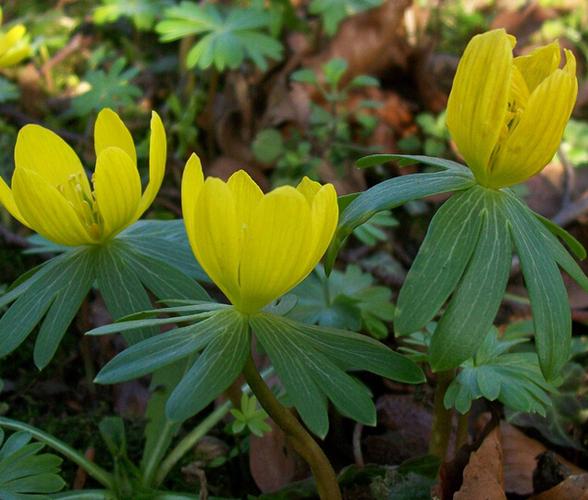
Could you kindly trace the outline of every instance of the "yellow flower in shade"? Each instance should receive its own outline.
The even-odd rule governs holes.
[[[296,188],[289,186],[279,187],[265,195],[245,171],[241,170],[233,174],[227,182],[211,177],[204,180],[201,165],[197,156],[193,154],[187,162],[182,181],[182,207],[186,229],[193,252],[204,269],[238,310],[247,314],[256,312],[298,284],[312,271],[327,249],[337,225],[338,215],[337,194],[332,184],[321,185],[305,177]]]
[[[536,49],[528,55],[513,57],[512,50],[517,40],[502,29],[498,29],[473,37],[467,46],[457,69],[447,107],[447,125],[458,149],[480,184],[494,189],[517,184],[540,172],[553,157],[561,140],[564,129],[573,109],[577,94],[576,63],[572,52],[565,49],[565,64],[560,68],[560,48],[557,41]]]
[[[58,244],[73,246],[105,242],[138,219],[154,200],[163,180],[166,158],[166,139],[163,125],[157,113],[153,112],[151,122],[149,169],[149,182],[143,194],[137,163],[135,147],[129,131],[116,113],[109,109],[104,109],[99,114],[95,124],[94,136],[96,157],[96,165],[91,184],[78,157],[71,147],[52,131],[38,125],[27,125],[20,130],[15,148],[15,168],[12,180],[12,190],[0,177],[0,201],[15,218],[44,237]]]
[[[5,68],[16,64],[27,57],[31,54],[31,49],[26,36],[26,29],[21,23],[11,28],[5,33],[0,33],[0,68]],[[2,21],[2,11],[0,7],[0,25]]]

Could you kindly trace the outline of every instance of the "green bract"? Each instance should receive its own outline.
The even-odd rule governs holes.
[[[252,60],[262,71],[267,69],[267,58],[281,60],[283,47],[277,40],[265,33],[269,29],[271,19],[268,13],[260,9],[250,9],[232,8],[222,11],[216,6],[209,4],[202,6],[193,2],[185,1],[178,6],[166,9],[164,20],[157,24],[156,29],[164,43],[195,35],[200,38],[187,54],[186,63],[189,68],[197,67],[203,69],[213,66],[220,71],[237,68],[246,59]]]
[[[328,430],[327,400],[330,400],[341,413],[368,425],[375,425],[376,414],[369,389],[346,371],[366,370],[401,382],[416,383],[424,381],[423,374],[414,363],[369,337],[341,330],[303,324],[268,312],[245,315],[231,307],[208,302],[193,303],[146,313],[146,317],[160,313],[181,313],[179,317],[160,319],[133,319],[98,328],[88,333],[92,335],[109,334],[168,323],[193,322],[135,344],[109,362],[96,377],[96,383],[114,383],[138,377],[187,358],[191,366],[171,394],[166,406],[168,417],[173,420],[184,420],[203,409],[235,380],[241,372],[250,352],[250,336],[252,331],[268,355],[287,392],[288,396],[306,424],[316,435],[324,437]],[[193,356],[200,352],[195,362]]]
[[[368,166],[399,159],[403,164],[419,162],[442,168],[440,172],[406,175],[387,180],[362,193],[349,204],[342,213],[339,226],[328,254],[327,269],[331,268],[339,248],[354,228],[371,218],[376,212],[394,207],[411,200],[446,192],[455,192],[434,216],[425,239],[400,291],[395,318],[396,335],[406,335],[422,328],[436,316],[448,300],[432,338],[430,363],[435,371],[452,369],[473,356],[482,343],[493,322],[503,297],[510,271],[512,246],[518,255],[530,298],[535,328],[535,340],[542,372],[548,380],[554,380],[567,360],[570,352],[571,320],[567,295],[558,266],[564,270],[587,291],[588,279],[557,238],[562,238],[579,258],[585,257],[585,251],[577,241],[562,229],[534,213],[509,189],[490,189],[476,184],[469,169],[452,161],[420,156],[392,155],[372,155],[359,161],[358,166]]]

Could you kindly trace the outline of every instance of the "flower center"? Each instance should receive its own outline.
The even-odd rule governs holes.
[[[82,182],[82,173],[77,173],[69,176],[67,183],[58,185],[57,188],[63,195],[75,212],[78,218],[93,239],[99,240],[102,232],[102,218],[98,209],[98,206],[92,191],[88,190],[87,184]]]

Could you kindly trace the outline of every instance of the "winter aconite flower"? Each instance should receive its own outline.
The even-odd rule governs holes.
[[[156,113],[152,113],[149,164],[149,182],[143,194],[137,163],[135,147],[130,133],[117,114],[108,108],[100,112],[96,121],[94,134],[96,157],[96,166],[91,183],[77,155],[70,146],[52,131],[38,125],[27,125],[20,130],[15,149],[15,168],[12,180],[12,191],[0,177],[0,201],[15,218],[44,237],[58,244],[72,246],[101,243],[107,241],[119,232],[136,221],[152,203],[162,183],[166,159],[166,139],[162,121]]]
[[[200,160],[193,154],[186,165],[182,182],[182,206],[187,233],[193,250],[200,264],[238,310],[244,313],[256,312],[298,284],[311,272],[325,252],[332,238],[338,219],[337,194],[332,184],[321,185],[307,178],[303,179],[297,187],[283,186],[265,194],[243,169],[233,174],[227,182],[212,177],[204,180]]]
[[[501,188],[521,182],[538,173],[552,158],[556,151],[573,108],[577,93],[576,64],[574,56],[569,50],[565,50],[565,64],[560,68],[560,48],[557,41],[536,49],[528,55],[513,58],[512,50],[517,40],[500,28],[474,37],[469,43],[458,66],[447,108],[447,125],[458,148],[479,183],[489,188]]]
[[[31,54],[31,49],[26,36],[26,28],[21,24],[19,24],[14,26],[6,32],[0,32],[0,68],[5,68],[16,64],[27,57]],[[2,11],[0,7],[0,25],[2,21]]]

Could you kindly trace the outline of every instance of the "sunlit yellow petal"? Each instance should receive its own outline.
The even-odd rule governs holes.
[[[165,131],[163,124],[159,116],[156,112],[152,112],[149,160],[149,179],[148,184],[143,194],[138,211],[138,216],[144,213],[154,200],[160,188],[164,178],[167,153],[167,147]]]
[[[200,191],[195,208],[195,220],[191,231],[193,236],[191,241],[193,250],[202,267],[234,305],[239,302],[238,272],[239,268],[239,230],[235,202],[232,193],[227,184],[216,178],[207,178]]]
[[[7,32],[4,35],[0,36],[0,54],[3,54],[16,44],[23,38],[26,33],[26,29],[22,23],[13,27]]]
[[[312,246],[308,254],[308,261],[304,276],[310,273],[321,259],[330,244],[336,228],[338,220],[338,211],[337,194],[332,184],[327,184],[322,186],[312,199],[311,210],[311,221],[314,238]]]
[[[488,175],[486,171],[491,154],[502,130],[509,96],[512,67],[512,49],[516,41],[502,29],[498,29],[473,37],[466,49],[457,69],[447,108],[447,124],[459,151],[478,179],[484,180]]]
[[[42,177],[54,187],[67,185],[73,176],[77,177],[85,192],[90,192],[90,186],[84,169],[77,155],[71,147],[55,133],[38,125],[31,124],[25,126],[19,131],[14,153],[16,170],[23,168],[33,171]]]
[[[252,312],[258,310],[296,285],[304,278],[307,267],[307,255],[313,240],[311,221],[311,211],[308,203],[304,196],[294,188],[287,186],[276,189],[265,196],[258,204],[253,213],[243,246],[240,271],[241,304],[234,304],[244,312]]]
[[[96,120],[94,128],[94,145],[97,158],[103,150],[109,147],[116,147],[125,151],[135,165],[137,161],[136,149],[131,134],[128,129],[117,114],[109,108],[104,108],[99,113]]]
[[[560,143],[563,132],[573,109],[577,94],[577,80],[575,74],[575,60],[572,52],[566,51],[566,64],[564,68],[556,70],[538,86],[532,94],[518,124],[501,146],[495,159],[491,179],[491,187],[502,187],[512,185],[525,180],[540,171],[553,157]]]
[[[71,246],[94,243],[94,241],[82,225],[71,205],[58,190],[43,177],[34,171],[23,168],[17,168],[12,179],[14,199],[19,210],[31,227],[44,237],[56,243]]]
[[[317,182],[312,180],[306,176],[304,176],[297,186],[296,189],[303,194],[309,203],[311,205],[315,195],[319,192],[321,188],[321,184]]]
[[[27,57],[31,54],[31,48],[27,45],[25,45],[20,47],[16,47],[8,52],[0,56],[0,67],[6,67],[13,66]]]
[[[514,58],[513,63],[520,71],[526,82],[529,92],[533,92],[538,85],[558,68],[560,63],[560,44],[556,41],[552,43],[533,50],[530,54]]]
[[[181,192],[182,212],[187,235],[193,249],[195,247],[194,238],[194,225],[196,218],[196,206],[199,195],[204,182],[204,178],[201,163],[199,158],[196,154],[192,153],[184,169],[182,177]]]
[[[106,239],[136,221],[137,206],[139,205],[141,197],[141,181],[135,164],[126,152],[116,147],[109,147],[101,151],[97,159],[96,168],[94,175],[94,193],[98,209],[103,221],[102,239]]]
[[[4,180],[0,176],[0,205],[2,205],[7,209],[10,214],[18,220],[24,225],[30,227],[30,225],[28,224],[15,203],[13,194],[11,190]]]
[[[244,170],[239,170],[230,176],[227,184],[233,195],[237,209],[237,219],[241,232],[240,245],[242,242],[242,236],[249,226],[251,221],[252,213],[257,205],[263,197],[263,193],[259,187]]]

